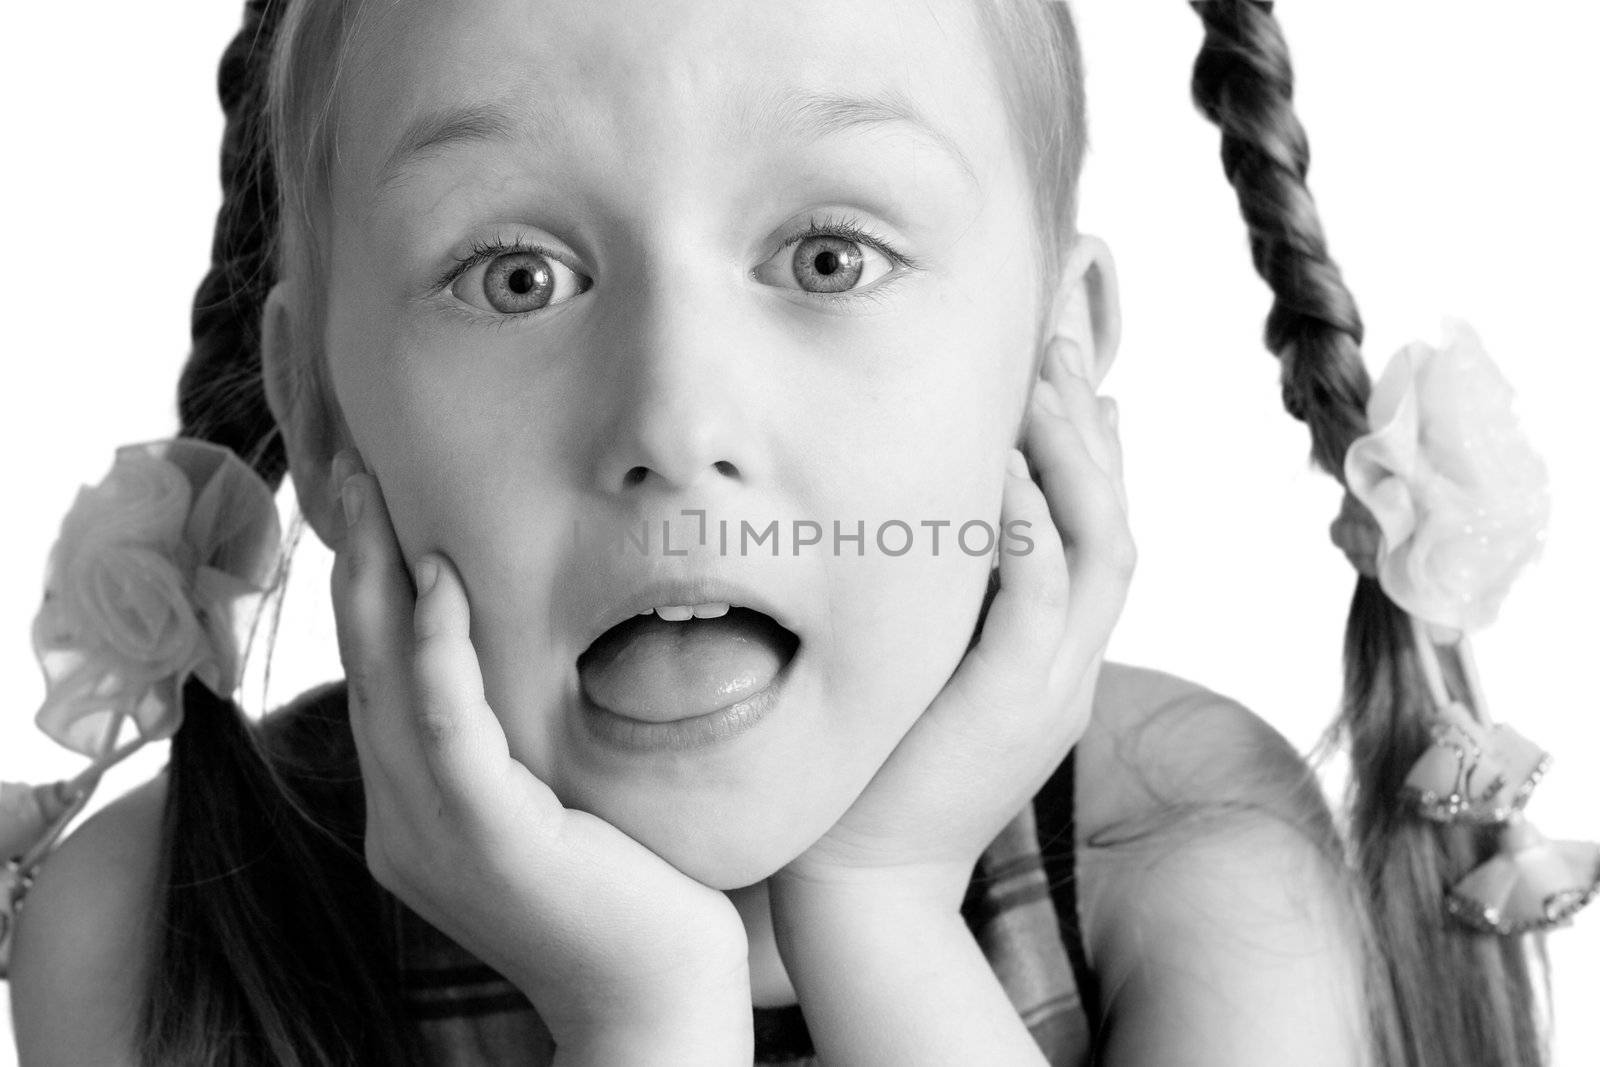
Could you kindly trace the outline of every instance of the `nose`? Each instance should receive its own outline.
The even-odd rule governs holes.
[[[751,414],[758,406],[749,360],[740,358],[739,332],[713,304],[690,294],[691,283],[681,282],[671,292],[637,297],[614,325],[615,397],[601,438],[599,479],[604,492],[639,492],[653,485],[666,492],[714,491],[728,481],[742,481],[750,475],[754,463]]]

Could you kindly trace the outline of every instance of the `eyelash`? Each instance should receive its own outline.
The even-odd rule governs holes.
[[[855,215],[823,220],[813,215],[805,228],[785,241],[780,250],[790,248],[808,238],[828,236],[868,246],[878,252],[901,270],[901,274],[889,274],[866,290],[832,294],[815,293],[810,295],[835,304],[881,299],[883,291],[906,272],[921,270],[920,262],[898,251],[888,239],[870,229],[864,221]],[[432,292],[444,293],[466,272],[499,256],[516,253],[531,253],[566,262],[549,249],[517,240],[505,241],[498,238],[488,241],[477,241],[466,255],[458,259],[433,282]],[[518,314],[496,316],[497,324],[543,313],[547,308]]]

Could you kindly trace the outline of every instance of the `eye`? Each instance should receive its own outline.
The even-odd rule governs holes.
[[[763,265],[767,276],[759,269],[756,275],[767,281],[774,275],[780,285],[831,298],[847,298],[858,294],[892,272],[896,265],[909,266],[911,262],[896,251],[882,238],[867,231],[853,221],[821,223],[813,219],[806,230],[787,241],[777,255]]]
[[[556,257],[536,248],[495,244],[478,246],[464,261],[450,287],[457,298],[479,309],[509,315],[533,312],[586,291],[593,285],[591,280],[579,274]]]

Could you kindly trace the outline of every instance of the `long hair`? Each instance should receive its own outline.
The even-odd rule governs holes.
[[[1429,742],[1429,703],[1407,617],[1370,577],[1358,578],[1347,622],[1343,702],[1336,730],[1348,746],[1352,771],[1348,799],[1350,848],[1368,896],[1384,974],[1373,995],[1380,1062],[1428,1067],[1515,1067],[1543,1062],[1528,944],[1516,939],[1476,934],[1454,924],[1443,907],[1446,888],[1495,848],[1495,831],[1430,823],[1408,813],[1398,800],[1407,772]],[[1363,323],[1328,248],[1306,180],[1309,164],[1308,140],[1293,108],[1293,76],[1286,43],[1271,4],[1252,0],[1202,0],[1192,5],[1206,29],[1191,81],[1194,104],[1222,132],[1222,167],[1237,196],[1255,269],[1274,292],[1263,340],[1281,364],[1282,401],[1290,415],[1308,425],[1314,464],[1342,483],[1345,450],[1368,429],[1365,410],[1372,387],[1361,356]]]
[[[322,803],[314,777],[236,707],[193,684],[185,690],[186,722],[173,741],[164,836],[164,925],[141,1021],[146,1064],[406,1063],[391,947],[375,920],[378,889],[364,866],[359,788],[350,803]],[[259,323],[266,294],[277,278],[294,278],[313,333],[321,324],[322,228],[342,60],[360,28],[361,0],[249,0],[241,29],[224,56],[218,81],[227,121],[222,153],[223,205],[218,215],[212,267],[195,297],[192,352],[178,390],[183,433],[229,446],[275,486],[286,472],[286,454],[264,397]],[[1380,1059],[1422,1067],[1539,1062],[1528,966],[1520,944],[1451,929],[1439,901],[1443,886],[1483,851],[1471,832],[1418,824],[1396,810],[1397,787],[1427,738],[1406,620],[1372,581],[1361,579],[1350,611],[1344,717],[1354,768],[1351,825],[1357,867],[1370,890],[1376,982],[1368,983]],[[1307,143],[1293,111],[1288,54],[1268,3],[1210,0],[1196,6],[1207,32],[1194,75],[1195,102],[1223,131],[1223,169],[1238,191],[1257,268],[1276,294],[1265,341],[1281,363],[1285,407],[1310,428],[1316,462],[1337,479],[1348,443],[1366,429],[1364,410],[1370,386],[1360,359],[1361,321],[1326,248],[1305,182]],[[1070,12],[1059,0],[980,0],[976,7],[1034,191],[1041,308],[1046,309],[1075,232],[1076,188],[1087,143],[1082,64]],[[333,741],[349,742],[332,712],[305,720]],[[346,822],[318,821],[323,809],[346,811]],[[307,387],[324,368],[308,360]]]
[[[406,1062],[392,946],[375,920],[380,890],[365,867],[360,789],[319,793],[315,769],[294,767],[293,753],[350,744],[333,697],[295,718],[321,741],[274,737],[255,727],[238,707],[193,684],[186,691],[184,725],[173,739],[163,840],[165,898],[159,951],[141,1010],[142,1062],[149,1064],[381,1064]],[[218,85],[226,120],[222,152],[223,203],[216,224],[211,268],[196,293],[192,324],[193,347],[178,387],[182,434],[229,446],[275,487],[288,470],[284,444],[266,400],[261,357],[261,317],[267,294],[281,278],[293,282],[307,337],[322,328],[326,251],[322,241],[345,58],[361,30],[367,6],[360,0],[248,0],[242,26],[223,56]],[[977,6],[991,53],[1007,57],[994,70],[1027,157],[1035,194],[1041,296],[1053,292],[1075,213],[1073,192],[1085,149],[1083,83],[1075,33],[1064,6],[1011,0]],[[320,360],[307,360],[290,381],[298,403],[329,396]],[[343,824],[318,820],[344,813]]]
[[[378,921],[380,891],[365,868],[359,788],[350,804],[330,804],[314,769],[294,765],[295,743],[272,744],[233,701],[219,698],[193,678],[183,690],[184,723],[172,739],[162,837],[161,913],[156,952],[139,1019],[140,1062],[148,1065],[395,1064],[408,1063],[397,1006],[393,953],[382,951],[386,931]],[[262,304],[274,278],[271,250],[278,212],[272,164],[263,135],[266,48],[273,36],[276,5],[253,0],[219,70],[219,88],[226,119],[222,156],[223,203],[217,219],[211,266],[196,295],[192,321],[193,346],[177,390],[182,435],[227,446],[246,459],[271,486],[281,483],[287,463],[262,384],[259,329]],[[334,717],[302,719],[325,732]]]

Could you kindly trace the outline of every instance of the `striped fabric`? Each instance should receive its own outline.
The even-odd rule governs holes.
[[[1059,883],[1072,877],[1071,869],[1048,873],[1041,856],[1038,820],[1031,804],[1012,820],[981,857],[962,906],[963,915],[1015,1008],[1053,1067],[1078,1067],[1089,1062],[1090,1020],[1075,975],[1083,966],[1073,887]],[[528,1000],[509,982],[400,903],[390,898],[405,1004],[430,1063],[443,1067],[544,1066],[553,1056],[553,1039]],[[779,1067],[816,1067],[818,1061],[799,1006],[753,1009],[757,1064]],[[1071,815],[1058,809],[1049,812],[1050,827],[1058,834],[1066,829],[1065,849],[1052,848],[1053,858],[1072,859]],[[1071,798],[1072,760],[1070,756],[1056,776],[1056,792]],[[1057,903],[1073,908],[1071,916],[1058,913]]]
[[[1021,1018],[1054,1067],[1073,1067],[1086,1061],[1090,1042],[1089,1020],[1074,975],[1073,961],[1062,938],[1060,921],[1040,854],[1034,810],[1030,805],[1014,818],[984,853],[964,911],[982,949]],[[1074,914],[1069,936],[1076,937],[1076,918]]]

